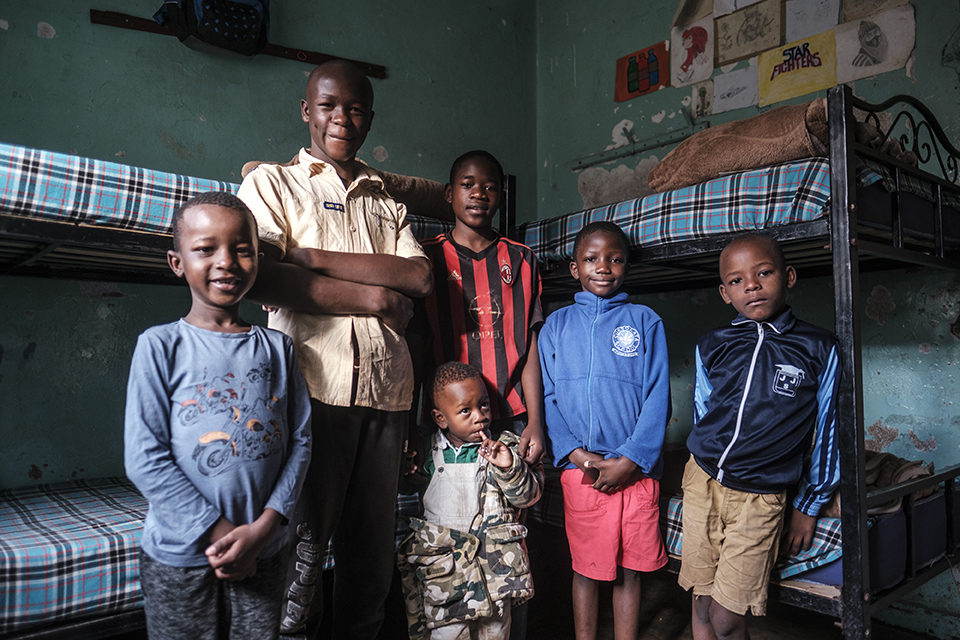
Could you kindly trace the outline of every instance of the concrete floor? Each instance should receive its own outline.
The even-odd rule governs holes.
[[[537,594],[529,603],[527,639],[532,640],[574,640],[571,588],[572,573],[566,539],[562,528],[528,521],[529,534],[528,543]],[[644,577],[639,640],[692,640],[690,595],[677,586],[675,575],[662,571]],[[766,616],[749,620],[749,631],[752,640],[844,640],[835,618],[771,602]],[[406,625],[398,579],[394,579],[394,588],[387,603],[386,619],[377,640],[406,640]],[[930,637],[874,623],[870,640],[934,640]],[[601,589],[600,640],[613,640],[614,635],[610,589]],[[143,631],[119,636],[114,640],[147,640]],[[325,575],[327,596],[332,591],[331,576]],[[327,628],[324,640],[331,636]]]

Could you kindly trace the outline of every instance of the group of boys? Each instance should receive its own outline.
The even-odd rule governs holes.
[[[338,639],[377,637],[396,559],[395,501],[402,474],[423,477],[423,513],[398,551],[412,639],[523,638],[523,603],[533,595],[522,510],[539,500],[544,483],[541,458],[546,452],[562,472],[565,524],[573,562],[573,607],[577,639],[597,637],[599,583],[613,580],[616,636],[633,639],[638,632],[641,573],[660,569],[667,561],[658,526],[661,450],[671,407],[665,332],[661,318],[620,291],[629,267],[629,242],[621,229],[609,222],[590,223],[577,235],[570,270],[582,287],[573,304],[543,318],[536,258],[529,248],[495,234],[491,225],[502,195],[503,169],[487,151],[468,152],[455,161],[445,193],[457,217],[453,230],[419,246],[411,232],[404,207],[388,195],[379,173],[355,158],[373,122],[373,88],[362,72],[343,60],[315,68],[300,107],[312,143],[287,165],[263,164],[245,178],[237,196],[210,192],[188,201],[174,216],[170,266],[190,287],[193,305],[181,320],[147,330],[139,339],[132,361],[125,419],[125,462],[128,475],[150,501],[142,541],[141,572],[150,638],[316,638],[321,626],[324,553],[332,540],[335,571],[331,633]],[[697,343],[694,429],[687,443],[692,455],[685,471],[681,587],[692,589],[695,638],[746,637],[746,614],[764,615],[768,576],[778,552],[789,490],[796,489],[785,542],[791,551],[809,547],[818,512],[839,480],[834,408],[839,366],[836,339],[828,332],[795,319],[785,300],[797,277],[773,240],[750,234],[736,239],[720,254],[721,296],[740,313],[731,325],[708,333]],[[416,383],[423,383],[423,415],[437,427],[423,439],[407,425]],[[244,295],[272,309],[268,330],[248,324],[239,316]]]

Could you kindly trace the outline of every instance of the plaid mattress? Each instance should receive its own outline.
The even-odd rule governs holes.
[[[793,556],[781,556],[774,568],[774,576],[780,579],[785,579],[837,560],[842,554],[840,520],[835,518],[819,518],[813,541],[810,549]],[[665,542],[669,554],[680,557],[682,544],[682,498],[675,496],[670,498],[666,521]]]
[[[0,635],[28,626],[91,614],[113,613],[143,606],[139,585],[138,550],[147,503],[130,482],[119,478],[99,479],[41,485],[0,491]]]
[[[169,235],[171,218],[176,208],[186,200],[202,192],[214,190],[236,193],[240,185],[228,182],[185,176],[60,153],[0,143],[0,212],[4,214],[109,228]],[[411,228],[418,239],[431,238],[452,228],[452,224],[410,215]]]
[[[635,248],[702,238],[717,234],[761,229],[776,225],[793,223],[818,219],[826,214],[830,201],[828,161],[822,158],[813,158],[723,177],[690,187],[524,224],[519,228],[520,240],[531,248],[542,261],[570,261],[576,233],[587,223],[600,220],[610,220],[622,227]]]

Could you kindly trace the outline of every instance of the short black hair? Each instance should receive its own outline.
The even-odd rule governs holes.
[[[772,250],[776,259],[778,268],[782,270],[787,268],[787,261],[780,244],[775,238],[765,234],[753,232],[746,232],[735,237],[725,246],[723,251],[729,248],[738,246],[742,244],[759,242],[768,245]]]
[[[471,379],[476,379],[483,380],[480,371],[471,365],[457,361],[452,361],[441,365],[435,370],[430,387],[431,397],[434,407],[437,407],[437,397],[448,385]]]
[[[577,234],[575,238],[573,250],[573,259],[575,262],[582,244],[587,238],[596,233],[604,232],[615,236],[621,244],[623,251],[629,255],[630,247],[629,241],[624,231],[616,224],[610,221],[594,221],[584,226]]]
[[[208,191],[193,197],[184,202],[174,213],[171,224],[174,251],[180,252],[180,241],[182,222],[184,214],[189,208],[205,205],[218,206],[233,210],[243,215],[252,222],[255,237],[257,231],[256,220],[248,206],[238,197],[232,193],[221,191]]]
[[[467,161],[476,158],[483,158],[491,162],[497,171],[501,187],[503,186],[504,178],[504,174],[502,166],[498,160],[489,152],[484,150],[473,150],[465,153],[458,157],[454,162],[451,168],[450,173],[449,183],[453,184],[456,179],[456,175]]]

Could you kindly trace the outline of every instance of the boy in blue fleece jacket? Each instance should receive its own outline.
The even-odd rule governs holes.
[[[575,304],[548,315],[540,335],[548,450],[562,473],[565,521],[574,572],[573,585],[574,618],[578,640],[597,637],[599,581],[614,581],[613,602],[617,637],[636,637],[641,593],[641,572],[659,570],[667,561],[659,529],[659,481],[662,467],[661,450],[670,413],[669,375],[665,335],[661,319],[647,306],[627,303],[627,293],[617,293],[628,271],[629,246],[624,232],[612,222],[593,222],[577,234],[570,270],[584,290],[575,296]]]

